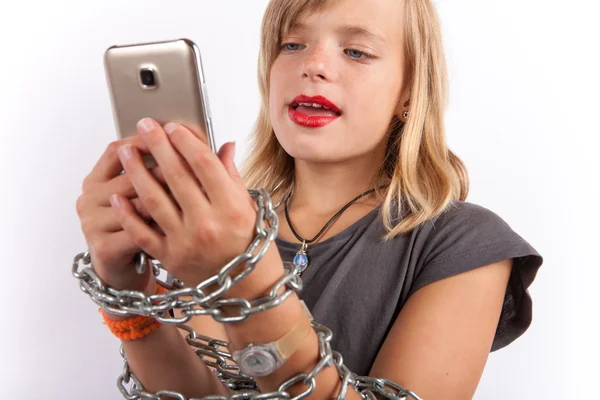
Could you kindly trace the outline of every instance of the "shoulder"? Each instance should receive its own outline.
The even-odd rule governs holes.
[[[502,225],[508,227],[508,224],[495,212],[481,205],[465,201],[453,200],[444,211],[430,221],[433,228],[437,228],[444,227],[448,225],[477,226],[484,224]]]
[[[422,229],[427,237],[424,251],[426,255],[425,264],[443,262],[453,258],[458,258],[479,253],[492,252],[496,249],[504,248],[519,244],[527,247],[528,243],[501,217],[495,212],[483,206],[474,203],[463,201],[453,201],[446,209],[436,217],[425,223]],[[526,251],[533,251],[531,247]]]
[[[507,288],[506,299],[493,350],[503,347],[512,341],[526,330],[531,320],[532,303],[530,295],[527,290],[534,280],[543,261],[542,256],[531,244],[520,235],[498,214],[483,206],[463,201],[454,201],[446,210],[423,225],[421,233],[423,242],[409,296],[422,287],[437,281],[509,259],[513,261],[510,282]]]

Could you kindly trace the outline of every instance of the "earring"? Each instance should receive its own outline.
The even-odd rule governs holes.
[[[405,120],[407,119],[409,114],[408,111],[404,111],[403,114],[403,119]]]

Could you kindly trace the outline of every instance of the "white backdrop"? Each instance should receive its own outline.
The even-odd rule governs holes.
[[[109,45],[189,37],[198,43],[203,55],[218,145],[230,140],[238,140],[237,164],[245,157],[245,137],[253,125],[259,102],[256,77],[259,25],[267,0],[111,1],[97,2],[12,2],[12,9],[3,6],[0,28],[0,119],[2,123],[0,223],[4,284],[0,292],[0,304],[5,313],[0,319],[0,397],[7,399],[120,399],[115,383],[122,369],[117,342],[103,325],[94,305],[79,289],[71,273],[72,256],[86,248],[74,207],[82,181],[115,135],[102,65],[102,53]],[[458,0],[439,2],[451,77],[451,102],[447,117],[449,146],[467,163],[473,182],[469,200],[494,210],[546,258],[531,291],[534,303],[533,324],[524,335],[508,347],[491,355],[475,398],[491,400],[595,397],[600,355],[596,327],[600,303],[598,245],[599,164],[594,156],[600,144],[597,120],[599,114],[598,5],[586,1],[506,0],[499,2]]]

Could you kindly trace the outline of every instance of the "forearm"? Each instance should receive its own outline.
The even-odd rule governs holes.
[[[146,391],[154,393],[160,390],[170,390],[178,392],[190,397],[201,397],[214,394],[223,395],[229,397],[233,395],[232,391],[222,384],[218,378],[212,371],[195,353],[185,340],[176,326],[171,324],[161,324],[159,328],[145,337],[132,341],[122,340],[123,348],[132,372],[140,380]],[[110,319],[117,320],[122,318],[117,316],[109,315]],[[147,294],[156,292],[153,289],[149,289]]]
[[[235,348],[240,348],[252,342],[270,342],[279,338],[292,328],[303,312],[298,297],[294,294],[277,307],[252,316],[245,321],[240,323],[227,325],[227,329],[231,342]],[[255,379],[262,393],[276,391],[281,384],[292,377],[302,373],[310,373],[320,360],[318,338],[312,329],[309,334],[295,353],[278,369],[266,377],[259,377]],[[307,398],[317,400],[334,398],[339,391],[341,380],[334,365],[323,369],[316,377],[316,390]],[[300,383],[287,390],[294,397],[308,388]],[[346,398],[356,400],[361,399],[360,395],[353,390],[349,388]]]
[[[303,311],[298,295],[294,293],[277,307],[249,316],[245,321],[225,324],[226,330],[233,348],[241,348],[252,342],[270,342],[278,339],[289,331],[299,319]],[[318,338],[316,333],[312,328],[308,336],[304,339],[296,352],[279,368],[271,374],[265,377],[256,377],[256,382],[263,393],[276,391],[282,383],[301,373],[310,373],[320,360]],[[250,275],[240,282],[246,281],[242,287],[235,286],[228,292],[227,297],[241,297],[249,299],[253,299],[267,295],[275,283],[282,277],[284,272],[278,251],[269,251]],[[317,400],[335,398],[342,382],[334,365],[323,369],[316,377],[316,390],[307,398]],[[293,397],[301,393],[308,387],[298,382],[288,390]],[[345,398],[355,400],[362,398],[350,385]]]
[[[179,392],[189,397],[201,397],[212,394],[231,396],[232,392],[221,383],[217,377],[202,360],[198,357],[180,334],[175,326],[163,324],[153,333],[141,339],[133,341],[124,341],[123,345],[131,370],[140,380],[147,391],[153,393],[159,390],[171,390]]]

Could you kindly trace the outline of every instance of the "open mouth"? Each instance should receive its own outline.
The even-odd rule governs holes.
[[[342,115],[342,111],[332,102],[323,96],[318,95],[314,96],[298,95],[290,104],[288,114],[289,118],[296,124],[304,127],[313,128],[321,128],[336,120]]]
[[[295,102],[290,104],[290,107],[294,110],[305,115],[310,116],[333,117],[337,117],[342,115],[342,113],[332,108],[326,106],[322,104],[310,102]]]

